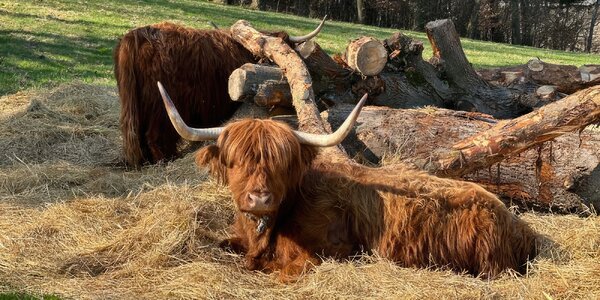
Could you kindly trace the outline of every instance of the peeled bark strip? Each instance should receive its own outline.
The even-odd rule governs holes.
[[[460,40],[453,24],[449,19],[430,22],[426,25],[426,31],[433,50],[432,62],[443,70],[453,88],[462,90],[462,93],[456,93],[455,106],[462,110],[473,110],[492,115],[498,118],[511,118],[519,116],[528,111],[538,103],[535,95],[525,94],[521,91],[497,86],[492,86],[480,78],[469,63],[463,51]]]
[[[387,61],[387,52],[381,42],[373,37],[364,36],[352,41],[347,46],[345,55],[347,64],[354,70],[366,76],[374,76],[379,74],[385,66]]]

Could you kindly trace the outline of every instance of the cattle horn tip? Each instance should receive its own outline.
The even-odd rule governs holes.
[[[319,34],[326,20],[327,16],[326,14],[325,16],[321,22],[315,30],[308,34],[303,36],[289,36],[289,41],[295,43],[299,43],[304,42],[313,38]]]

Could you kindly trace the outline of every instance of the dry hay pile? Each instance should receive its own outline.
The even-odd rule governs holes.
[[[580,218],[573,216],[556,216],[527,213],[522,216],[550,240],[544,243],[541,256],[530,264],[528,277],[518,277],[508,273],[496,280],[486,281],[445,271],[400,268],[383,259],[371,256],[348,262],[327,262],[305,275],[297,283],[281,284],[273,276],[244,270],[238,256],[220,250],[216,244],[227,235],[225,231],[233,215],[233,208],[226,188],[219,187],[202,172],[195,169],[191,155],[167,165],[147,167],[140,171],[126,170],[120,160],[120,138],[118,128],[118,102],[114,88],[100,87],[76,83],[45,92],[20,93],[0,98],[0,291],[22,291],[37,294],[54,294],[68,298],[353,298],[497,298],[502,297],[537,298],[600,298],[600,217]]]

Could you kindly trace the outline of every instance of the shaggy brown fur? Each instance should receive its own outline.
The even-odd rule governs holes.
[[[181,140],[169,121],[156,85],[158,80],[172,93],[175,104],[184,120],[194,127],[206,127],[217,126],[232,115],[239,104],[230,100],[227,90],[228,78],[231,72],[245,63],[256,62],[252,54],[233,39],[228,31],[214,30],[197,30],[170,23],[160,23],[130,30],[118,43],[114,51],[115,72],[121,103],[121,115],[120,119],[125,157],[129,164],[136,166],[149,162],[153,163],[165,159],[170,159],[177,155],[177,143]]]
[[[319,256],[345,258],[359,253],[373,251],[406,267],[445,267],[460,272],[492,277],[509,268],[523,272],[527,261],[536,255],[536,235],[528,225],[513,215],[497,197],[475,184],[461,181],[440,178],[399,165],[382,168],[372,168],[344,163],[330,163],[316,157],[317,149],[310,146],[300,145],[287,125],[268,120],[244,120],[229,124],[219,138],[217,144],[203,148],[197,154],[197,163],[202,166],[209,165],[213,174],[229,185],[236,204],[240,210],[233,226],[233,237],[223,245],[245,253],[247,268],[269,271],[281,270],[281,279],[294,278],[308,266],[319,263]],[[246,209],[248,195],[258,187],[270,191],[274,198],[271,211],[256,212]],[[259,233],[257,221],[268,216],[266,230]]]

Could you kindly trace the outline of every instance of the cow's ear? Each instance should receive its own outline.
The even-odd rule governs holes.
[[[205,167],[209,165],[212,161],[217,159],[219,154],[219,148],[215,145],[210,145],[205,147],[204,147],[197,151],[195,159],[196,164],[200,167]]]
[[[220,161],[219,154],[220,150],[218,146],[214,145],[210,145],[200,149],[196,154],[196,159],[195,157],[196,164],[200,167],[209,167],[211,174],[222,182],[226,183],[227,178],[225,173],[226,169]]]

